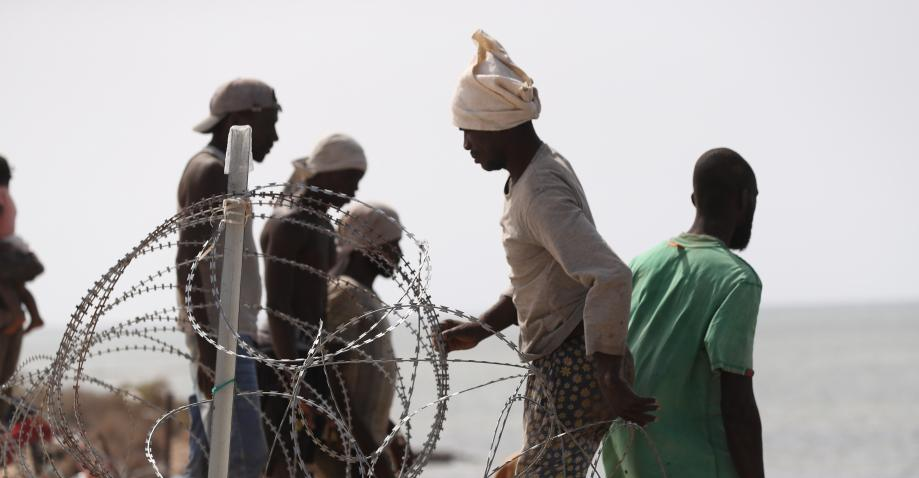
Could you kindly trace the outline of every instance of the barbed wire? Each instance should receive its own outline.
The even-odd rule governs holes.
[[[514,392],[506,399],[492,434],[482,476],[491,476],[501,467],[494,462],[513,406],[530,399],[520,392],[528,378],[540,379],[530,364],[448,358],[438,324],[447,317],[476,323],[478,318],[461,310],[433,302],[428,291],[432,270],[429,245],[400,225],[407,248],[395,264],[360,231],[349,231],[348,238],[339,233],[350,210],[329,205],[333,199],[360,202],[347,196],[313,187],[273,183],[253,188],[245,194],[215,196],[188,207],[160,224],[103,274],[85,293],[71,316],[55,355],[38,355],[24,359],[0,395],[0,400],[15,408],[0,447],[0,457],[12,456],[22,477],[64,476],[63,456],[93,477],[168,476],[169,472],[161,469],[155,435],[165,425],[178,422],[186,426],[188,413],[210,405],[209,397],[169,408],[132,391],[106,382],[86,371],[90,362],[115,354],[138,353],[158,358],[170,357],[202,368],[213,379],[213,369],[198,361],[195,353],[173,345],[177,337],[206,342],[220,354],[252,360],[276,377],[281,390],[236,391],[236,396],[249,402],[264,425],[269,452],[280,451],[289,476],[311,476],[300,444],[306,444],[362,476],[374,476],[378,463],[390,463],[399,477],[419,477],[432,458],[445,427],[449,402],[466,393],[516,380]],[[331,328],[328,316],[316,323],[255,303],[241,302],[239,308],[289,324],[304,341],[305,351],[294,359],[274,357],[266,346],[253,346],[235,329],[238,351],[218,345],[214,332],[216,325],[205,316],[227,321],[221,306],[218,274],[225,220],[223,203],[228,199],[247,199],[252,205],[251,219],[279,222],[303,234],[331,241],[346,241],[376,265],[392,271],[389,278],[399,291],[397,299],[387,304],[371,290],[295,258],[275,256],[255,250],[244,250],[244,260],[283,266],[321,280],[355,304],[373,303],[352,317],[337,318]],[[348,366],[369,367],[383,379],[393,394],[391,427],[373,450],[362,449],[355,436],[354,406],[356,397],[351,397],[341,368]],[[94,417],[86,414],[85,387],[130,404],[130,420],[141,427],[142,448],[115,457],[93,430]],[[449,390],[449,365],[476,364],[515,371],[456,391]],[[370,346],[391,341],[398,332],[413,337],[413,348],[391,357],[372,356]],[[36,448],[10,437],[11,429],[45,422],[51,431]],[[263,400],[287,400],[287,416],[278,424],[258,405]],[[417,404],[421,373],[431,374],[432,398]],[[550,441],[579,431],[566,429],[557,418],[551,421]],[[413,420],[432,411],[430,422],[419,444]],[[513,353],[522,359],[521,351],[508,337],[482,323]],[[182,239],[194,228],[211,228],[213,233],[204,241]],[[328,433],[301,425],[317,417],[325,418]],[[175,256],[162,257],[183,248],[195,251],[191,259],[175,262]],[[598,476],[596,450],[581,450],[590,462],[593,475]],[[306,378],[323,370],[325,393]],[[634,436],[644,434],[641,428],[618,422]],[[548,441],[523,451],[541,454]],[[153,272],[146,271],[142,259],[148,258],[156,265]],[[609,427],[611,422],[597,422],[581,428]],[[195,435],[189,435],[203,451],[208,449]],[[204,303],[193,301],[193,294],[207,297]],[[155,362],[149,360],[143,369],[155,369]],[[396,442],[406,445],[393,452]]]

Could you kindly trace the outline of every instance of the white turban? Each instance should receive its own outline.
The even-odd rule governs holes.
[[[351,254],[356,249],[371,250],[388,243],[402,239],[402,229],[398,214],[389,206],[379,203],[364,203],[352,202],[344,210],[345,214],[339,223],[337,247],[338,263],[331,274],[339,275],[346,267]]]
[[[501,44],[481,30],[477,30],[472,37],[478,47],[476,57],[461,77],[454,96],[452,109],[454,125],[462,129],[484,131],[497,131],[509,129],[539,117],[541,107],[537,91],[531,78],[511,60]]]
[[[297,171],[298,180],[303,181],[320,173],[343,170],[354,170],[367,171],[367,161],[362,147],[351,137],[343,134],[333,134],[322,139],[316,146],[310,156],[294,160],[293,164]]]

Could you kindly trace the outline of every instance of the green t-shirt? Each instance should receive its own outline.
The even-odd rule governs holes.
[[[644,428],[648,435],[614,426],[605,441],[603,449],[604,466],[609,477],[646,478],[663,476],[662,466],[670,478],[697,477],[737,477],[729,452],[720,409],[720,373],[725,372],[752,375],[752,357],[754,334],[762,287],[760,279],[752,268],[717,239],[701,235],[683,234],[652,249],[633,260],[633,292],[627,343],[635,358],[636,376],[635,391],[642,395],[655,397],[661,405],[656,421]]]

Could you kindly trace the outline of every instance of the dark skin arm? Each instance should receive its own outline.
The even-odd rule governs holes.
[[[447,352],[471,349],[483,340],[493,335],[492,331],[487,330],[481,323],[487,324],[493,331],[501,331],[512,325],[517,325],[517,311],[510,296],[502,295],[497,302],[480,317],[480,323],[448,319],[441,322],[440,326],[446,346]]]
[[[267,292],[267,305],[271,312],[268,314],[270,331],[276,356],[280,359],[298,359],[296,347],[296,327],[281,317],[278,313],[282,313],[311,325],[318,326],[320,319],[324,314],[322,297],[327,294],[327,282],[319,276],[273,260],[265,260],[265,283]],[[319,248],[313,247],[300,226],[291,223],[274,220],[263,238],[263,248],[266,255],[299,262],[324,271],[328,262]]]
[[[397,457],[404,457],[401,467],[403,469],[409,469],[414,463],[415,459],[415,455],[412,451],[405,438],[401,433],[397,433],[394,438],[390,443],[389,448],[391,455]],[[395,424],[390,419],[387,432],[391,434],[395,426]]]
[[[629,356],[607,354],[596,351],[591,357],[594,373],[604,400],[595,418],[604,421],[620,418],[643,426],[655,419],[650,413],[660,408],[654,398],[638,396],[632,389],[629,383],[633,381],[633,366]]]
[[[180,187],[179,194],[180,204],[188,206],[206,198],[226,193],[226,177],[223,172],[223,166],[217,161],[206,163],[190,164]],[[187,242],[201,243],[208,240],[214,232],[214,226],[209,223],[205,223],[181,229],[179,235],[179,244],[176,257],[177,269],[177,283],[183,293],[189,285],[187,281],[191,264],[201,249],[201,244],[187,244]],[[198,386],[208,398],[213,385],[213,379],[207,371],[215,369],[216,349],[200,336],[196,336],[199,351]],[[198,289],[191,292],[192,305],[206,304],[205,294],[200,290],[203,286],[200,268],[196,274],[192,286]],[[195,318],[203,327],[208,327],[212,322],[205,308],[197,308],[192,311]]]
[[[283,318],[278,314],[285,314],[296,318],[296,312],[293,299],[295,279],[294,275],[295,271],[291,266],[271,260],[265,260],[265,286],[266,284],[269,328],[276,357],[280,359],[297,359],[295,326]],[[276,257],[297,261],[298,246],[294,231],[288,231],[285,223],[273,220],[271,225],[264,232],[262,248],[266,256]]]
[[[32,294],[27,289],[24,284],[19,286],[18,291],[21,301],[26,307],[30,317],[30,325],[25,329],[24,333],[27,333],[37,328],[43,327],[44,323],[38,311],[36,302]]]
[[[17,286],[0,282],[0,302],[2,302],[2,308],[0,308],[0,329],[6,329],[19,321],[22,313],[20,305],[21,301],[18,292]]]
[[[318,327],[323,312],[319,298],[327,295],[327,282],[314,273],[302,271],[289,265],[271,260],[265,260],[265,285],[268,292],[267,303],[269,310],[269,326],[276,357],[283,359],[298,359],[295,327],[279,314],[284,314]],[[330,258],[324,256],[325,249],[314,246],[308,237],[312,235],[301,226],[273,219],[264,233],[262,243],[266,255],[298,262],[323,270],[327,268]],[[352,416],[352,432],[363,454],[370,454],[379,444],[375,442],[365,421],[357,416]],[[394,476],[388,459],[384,456],[374,468],[376,476],[387,478]],[[345,398],[340,387],[332,385],[337,404],[344,404]],[[309,415],[312,411],[302,410]]]
[[[761,422],[753,391],[752,377],[726,372],[721,372],[721,403],[722,417],[727,439],[728,447],[734,464],[740,478],[764,478],[764,470]]]
[[[649,413],[659,408],[654,398],[641,397],[636,395],[628,384],[630,367],[622,357],[597,352],[591,358],[604,401],[594,412],[597,420],[610,420],[620,417],[643,426],[655,418]],[[460,321],[449,319],[441,322],[441,328],[448,352],[471,349],[483,340],[494,334],[479,323]],[[480,320],[497,332],[517,323],[517,311],[510,296],[502,295],[498,302],[481,316]],[[579,327],[574,333],[583,333],[583,329]]]

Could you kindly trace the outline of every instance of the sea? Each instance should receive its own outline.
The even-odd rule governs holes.
[[[766,473],[773,478],[824,477],[847,478],[919,478],[919,303],[769,308],[762,310],[758,321],[754,359],[754,387],[762,419]],[[494,448],[495,464],[521,447],[521,403],[513,401],[504,421],[504,409],[521,384],[517,358],[506,344],[491,338],[473,350],[458,353],[450,358],[494,363],[455,362],[449,368],[451,396],[435,452],[422,477],[468,477],[485,475],[487,460]],[[178,355],[113,349],[88,359],[86,373],[113,385],[129,387],[161,379],[180,401],[191,392],[188,364]],[[416,369],[413,398],[408,408],[415,413],[411,421],[411,442],[419,447],[433,430],[433,407],[423,408],[438,397],[432,368],[423,364]],[[22,357],[55,353],[64,330],[50,327],[26,337]],[[408,358],[414,354],[415,338],[406,332],[395,336],[397,355]],[[183,342],[179,333],[165,340],[181,350]],[[402,368],[407,387],[413,373],[407,364]],[[26,367],[38,367],[45,360],[33,360]]]

